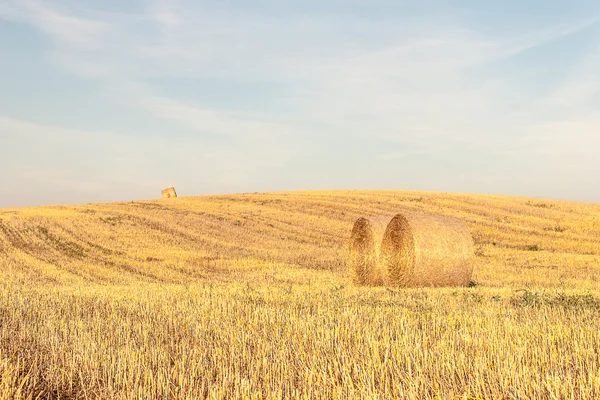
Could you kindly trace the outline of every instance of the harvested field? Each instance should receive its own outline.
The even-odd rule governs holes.
[[[81,399],[194,398],[237,399],[256,398],[563,399],[600,399],[600,205],[498,196],[392,191],[311,191],[229,195],[73,206],[0,209],[0,399],[59,398]],[[362,217],[372,222],[377,256],[381,254],[378,221],[397,215],[434,215],[458,220],[474,239],[472,286],[445,288],[411,288],[355,285],[347,263],[352,226]],[[356,240],[369,255],[370,240]],[[415,260],[427,264],[432,259],[415,253]]]

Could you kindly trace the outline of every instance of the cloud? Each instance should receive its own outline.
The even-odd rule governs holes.
[[[81,145],[90,145],[90,141],[95,142],[101,141],[109,143],[113,141],[127,140],[127,136],[121,135],[117,133],[108,131],[86,131],[39,124],[32,122],[24,121],[0,115],[0,127],[3,132],[10,132],[20,137],[29,140],[39,139],[43,141],[55,143],[58,147],[61,141],[65,141],[70,144]],[[129,144],[134,146],[135,142]]]
[[[160,139],[148,140],[142,143],[134,137],[109,131],[92,131],[69,129],[36,123],[0,116],[0,127],[7,152],[3,156],[4,162],[10,165],[15,177],[30,180],[37,176],[44,181],[67,182],[67,177],[71,180],[69,186],[78,185],[82,188],[94,185],[101,181],[107,182],[111,181],[138,185],[146,180],[142,170],[133,167],[147,167],[152,165],[152,160],[157,159],[163,149],[168,148],[166,140]],[[129,171],[125,174],[119,173],[124,170]],[[156,183],[153,179],[149,183]]]
[[[290,134],[291,130],[280,117],[232,111],[220,109],[204,108],[192,105],[170,98],[153,94],[151,90],[141,85],[127,84],[130,93],[126,94],[133,104],[148,111],[153,115],[176,122],[183,126],[207,135],[214,135],[225,136],[235,139],[265,140]]]
[[[596,15],[591,17],[584,18],[580,20],[561,24],[535,31],[526,33],[525,35],[510,40],[498,47],[495,51],[495,56],[490,59],[495,61],[522,53],[540,46],[576,33],[584,31],[597,26],[600,21],[600,16]]]
[[[59,42],[80,47],[89,48],[95,48],[101,43],[104,35],[111,30],[110,24],[106,22],[74,15],[59,11],[50,7],[44,2],[37,0],[22,0],[18,2],[9,3],[6,7],[5,15],[21,20],[27,21]]]
[[[598,72],[600,69],[600,46],[596,45],[589,54],[584,57],[573,70],[566,80],[559,85],[556,90],[549,94],[536,100],[533,109],[539,112],[548,112],[555,117],[557,112],[563,112],[567,111],[573,114],[580,113],[586,113],[592,111],[597,111],[597,107],[591,104],[600,93],[600,75]]]
[[[599,54],[600,46],[596,46],[593,50],[577,63],[565,80],[544,96],[538,97],[527,109],[515,114],[515,120],[519,122],[520,136],[516,141],[516,147],[524,150],[512,155],[516,157],[529,155],[530,162],[535,162],[537,154],[552,161],[552,166],[565,170],[596,171],[600,170],[596,158],[597,153],[596,149],[600,147],[600,109],[595,101],[600,95],[600,58]]]

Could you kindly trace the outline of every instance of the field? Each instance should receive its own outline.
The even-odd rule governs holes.
[[[600,205],[510,197],[401,191],[312,191],[214,196],[119,203],[0,210],[0,399],[97,399],[290,398],[537,399],[600,399]],[[465,221],[476,243],[475,271],[471,288],[411,289],[354,286],[346,267],[347,243],[354,220],[362,216],[381,222],[402,211],[447,215]]]

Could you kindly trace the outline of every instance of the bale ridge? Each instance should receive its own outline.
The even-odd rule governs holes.
[[[472,237],[469,232],[460,221],[446,217],[438,216],[398,214],[392,219],[387,228],[381,246],[381,260],[387,272],[386,280],[390,285],[406,287],[413,287],[430,286],[434,287],[447,286],[467,286],[470,282],[473,270],[472,261],[474,254],[474,246]]]
[[[174,187],[172,187],[162,190],[162,197],[165,198],[176,198],[177,196],[177,194]]]
[[[375,278],[376,257],[375,252],[375,243],[373,229],[371,222],[367,219],[363,218],[359,218],[355,223],[352,230],[350,242],[350,255],[349,257],[353,280],[357,284],[370,284],[374,283]]]

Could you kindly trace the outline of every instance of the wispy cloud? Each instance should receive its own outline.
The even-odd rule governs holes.
[[[128,83],[119,85],[117,91],[127,98],[131,104],[146,110],[156,116],[176,122],[183,126],[203,134],[224,136],[232,138],[244,138],[254,140],[265,140],[291,134],[291,128],[282,117],[231,110],[204,108],[166,97],[153,94],[151,89],[145,85]]]
[[[497,48],[491,60],[496,60],[516,55],[576,33],[592,28],[600,23],[600,15],[586,17],[579,20],[561,24],[546,28],[526,33],[524,36],[520,36],[507,41]]]
[[[37,0],[19,0],[21,1],[10,3],[6,8],[5,15],[29,22],[58,41],[64,43],[93,49],[99,45],[102,41],[102,36],[111,30],[111,26],[108,22],[77,16],[57,10],[51,7],[45,2]]]

